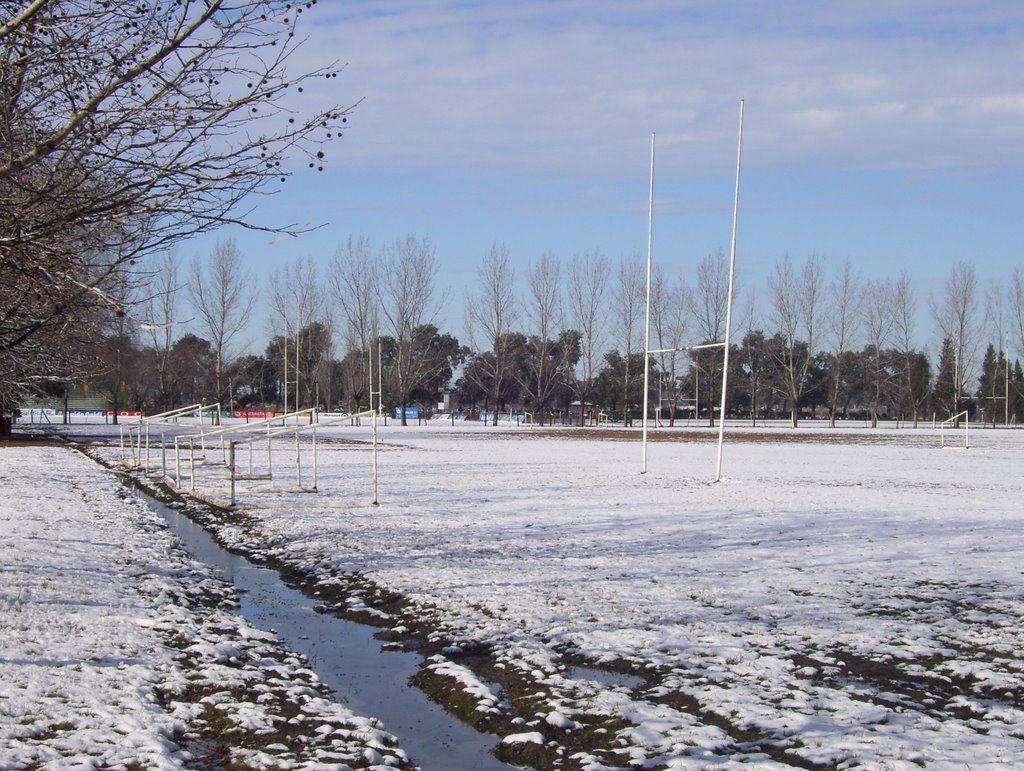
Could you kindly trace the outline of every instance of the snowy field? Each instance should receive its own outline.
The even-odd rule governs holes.
[[[98,464],[67,448],[0,446],[0,474],[4,488],[0,516],[0,769],[166,769],[223,767],[229,756],[218,734],[231,724],[232,761],[245,768],[325,767],[382,767],[387,759],[399,766],[405,759],[388,734],[334,702],[305,663],[280,646],[273,635],[250,626],[236,614],[230,589],[174,547],[164,523]],[[269,744],[267,752],[243,748]],[[275,734],[274,744],[258,737]]]
[[[619,718],[605,752],[577,753],[575,767],[605,768],[616,764],[674,768],[714,768],[753,764],[761,768],[1001,768],[1024,767],[1024,508],[1021,504],[1024,431],[971,429],[971,449],[942,449],[932,429],[731,431],[725,450],[723,482],[714,485],[714,434],[650,443],[648,473],[640,475],[640,443],[614,431],[597,441],[571,431],[434,424],[381,429],[379,507],[364,506],[370,495],[369,427],[331,428],[318,437],[318,493],[268,492],[241,485],[238,502],[253,518],[247,525],[225,525],[220,535],[230,542],[332,580],[353,571],[410,599],[443,639],[457,643],[435,668],[456,676],[489,709],[502,708],[490,685],[459,664],[459,646],[490,645],[497,665],[532,681],[543,698],[507,742],[555,744],[602,716]],[[89,483],[34,467],[22,473],[48,481],[47,500]],[[582,659],[643,676],[626,686],[569,665]],[[35,535],[6,541],[4,551],[30,561]],[[105,499],[89,503],[120,529],[126,528]],[[223,495],[223,484],[199,471],[199,483]],[[53,652],[54,661],[74,661],[77,654]],[[119,451],[112,445],[100,452],[115,460]],[[51,640],[34,642],[38,658]],[[143,670],[167,665],[143,660]]]

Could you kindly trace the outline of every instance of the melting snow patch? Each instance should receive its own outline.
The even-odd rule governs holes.
[[[539,732],[525,732],[508,735],[502,738],[501,743],[505,745],[528,744],[532,744],[543,745],[545,741],[543,735]]]
[[[434,655],[428,661],[426,668],[438,675],[446,676],[457,681],[463,690],[477,701],[476,711],[497,713],[501,705],[500,699],[494,688],[477,677],[472,671],[467,668],[452,662],[440,655]]]
[[[580,724],[570,718],[562,713],[555,711],[545,715],[545,721],[548,725],[565,730],[574,730],[579,728]]]

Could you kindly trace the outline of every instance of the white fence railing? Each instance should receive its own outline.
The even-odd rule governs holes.
[[[173,478],[165,469],[164,476],[176,489],[220,503],[199,488],[227,484],[227,506],[235,506],[239,481],[266,481],[262,491],[317,492],[319,488],[318,472],[317,429],[347,423],[354,426],[361,418],[375,418],[373,410],[356,413],[336,413],[325,419],[314,407],[267,419],[174,436],[174,457]],[[274,463],[275,439],[294,438],[290,452],[290,463]],[[206,444],[220,439],[221,459],[207,457]],[[308,464],[303,463],[304,452],[300,437],[307,432],[311,435],[307,456]],[[248,448],[245,470],[239,469],[239,451]],[[289,468],[294,469],[294,486],[283,487],[284,479],[291,476]],[[308,484],[304,485],[303,466],[309,469]],[[205,467],[215,471],[201,476],[197,469]],[[376,465],[374,461],[374,490],[376,490]],[[224,467],[224,473],[216,473],[216,467]],[[376,454],[376,431],[372,450]],[[282,443],[277,441],[277,450],[282,450]],[[264,446],[256,452],[258,443]]]
[[[166,476],[166,435],[168,431],[191,430],[195,424],[188,421],[198,418],[198,425],[203,425],[204,417],[209,414],[210,424],[214,425],[219,421],[221,404],[217,402],[211,404],[199,403],[153,415],[140,417],[134,421],[120,424],[119,428],[121,461],[122,465],[144,469],[148,474],[153,467],[151,459],[151,449],[154,443],[151,436],[155,427],[159,430],[163,472]]]

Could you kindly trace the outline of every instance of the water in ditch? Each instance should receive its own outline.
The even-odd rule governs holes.
[[[276,571],[258,566],[219,547],[207,531],[183,514],[147,497],[148,504],[163,515],[187,552],[194,558],[213,567],[236,586],[240,594],[240,612],[248,622],[264,630],[273,630],[291,649],[308,657],[312,671],[356,714],[380,718],[386,731],[395,735],[410,758],[425,771],[495,771],[515,768],[497,760],[491,753],[496,737],[480,733],[454,718],[408,683],[422,660],[417,654],[386,649],[374,636],[375,628],[314,611],[316,601],[285,585]]]

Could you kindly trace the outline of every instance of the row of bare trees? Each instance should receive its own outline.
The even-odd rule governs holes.
[[[169,370],[189,360],[181,351],[197,353],[192,371],[208,373],[205,396],[215,395],[225,405],[261,404],[287,408],[314,404],[352,409],[370,404],[370,367],[379,369],[386,404],[431,406],[450,390],[461,403],[493,414],[512,408],[533,412],[540,421],[553,410],[572,411],[579,422],[612,410],[628,422],[642,403],[645,265],[637,255],[613,261],[597,252],[581,253],[564,262],[547,252],[528,264],[520,277],[506,246],[496,244],[484,254],[464,301],[464,345],[439,327],[452,318],[451,297],[437,287],[439,264],[431,240],[410,235],[375,250],[365,238],[350,238],[339,246],[323,271],[311,257],[281,268],[261,288],[243,267],[245,260],[231,241],[220,244],[205,260],[196,259],[183,277],[172,253],[161,256],[143,330],[145,356],[156,377],[131,391],[136,403],[150,408],[172,405],[189,379]],[[906,272],[893,279],[860,276],[848,259],[829,272],[825,259],[814,255],[798,263],[785,254],[768,273],[763,298],[750,286],[738,298],[730,370],[730,410],[757,418],[786,412],[795,427],[803,414],[825,414],[834,422],[855,412],[876,423],[882,417],[900,416],[915,421],[928,412],[957,413],[974,397],[981,341],[997,341],[1005,385],[1014,380],[1007,350],[1011,338],[1024,348],[1024,273],[981,292],[974,269],[965,262],[951,271],[941,292],[922,297]],[[728,281],[727,257],[719,251],[702,258],[690,276],[654,272],[651,290],[651,403],[671,421],[678,415],[703,415],[713,422],[722,373],[722,348],[704,347],[724,339]],[[269,309],[264,330],[269,341],[263,354],[238,355],[240,342],[251,342],[252,312],[261,291]],[[931,361],[919,342],[929,319],[935,326],[937,360]],[[113,334],[120,367],[130,346],[122,325]],[[990,392],[997,376],[991,365],[982,375]],[[171,332],[186,323],[192,332],[175,340]],[[1003,398],[1008,415],[1010,395],[990,393],[985,399]]]
[[[446,296],[436,288],[437,260],[431,240],[410,236],[388,245],[372,257],[366,239],[351,239],[337,250],[324,274],[310,257],[290,264],[273,273],[264,287],[259,285],[233,240],[221,242],[206,259],[197,257],[184,271],[174,251],[159,255],[153,267],[154,282],[138,289],[135,305],[145,309],[140,319],[128,318],[110,327],[101,348],[108,365],[108,385],[116,393],[127,392],[137,408],[159,411],[191,399],[217,400],[226,407],[239,401],[272,403],[285,409],[344,402],[353,406],[368,401],[369,367],[386,366],[390,394],[397,404],[408,406],[426,385],[443,389],[460,360],[461,350],[454,337],[440,333],[436,324]],[[268,308],[264,330],[270,340],[262,357],[240,350],[252,343],[253,310],[262,291]],[[126,366],[127,352],[132,351],[132,366]],[[344,349],[339,357],[336,348],[339,341]]]
[[[506,248],[496,245],[484,256],[464,308],[468,348],[438,330],[440,311],[449,298],[436,292],[437,258],[430,240],[407,236],[375,252],[365,239],[350,239],[337,250],[323,278],[310,258],[274,273],[265,289],[273,309],[266,328],[272,339],[264,356],[235,356],[243,331],[248,331],[259,288],[243,267],[244,258],[232,242],[222,242],[206,260],[195,260],[183,277],[173,251],[159,256],[141,325],[121,315],[110,326],[101,358],[112,373],[114,399],[127,388],[125,370],[137,373],[127,399],[150,409],[175,405],[184,387],[229,404],[243,401],[357,406],[368,401],[368,370],[375,347],[388,380],[387,395],[394,404],[429,403],[451,385],[463,400],[492,410],[515,404],[543,413],[554,403],[579,402],[579,420],[592,404],[628,414],[642,401],[638,383],[642,370],[643,265],[636,256],[613,263],[598,253],[575,255],[566,268],[549,253],[529,265],[523,292]],[[916,419],[931,394],[928,360],[916,348],[917,299],[910,278],[860,280],[847,260],[827,282],[824,259],[811,257],[798,267],[785,255],[769,275],[763,315],[757,312],[755,292],[747,291],[734,338],[745,342],[734,350],[739,369],[733,381],[746,384],[731,400],[755,417],[770,405],[785,404],[795,425],[803,408],[825,406],[832,420],[849,411],[852,395],[876,422],[884,406]],[[680,275],[672,281],[656,270],[652,290],[652,343],[659,404],[675,416],[682,400],[709,400],[721,381],[719,352],[681,350],[723,339],[727,280],[725,255],[716,253],[699,260],[691,287]],[[928,300],[942,342],[934,387],[943,389],[941,410],[958,412],[969,395],[980,340],[986,332],[1008,343],[1011,332],[1021,341],[1024,282],[1018,270],[1004,292],[996,284],[981,298],[973,268],[963,263],[948,276],[944,294]],[[188,324],[193,332],[175,339],[173,332]],[[465,358],[458,383],[449,381]]]
[[[962,262],[950,272],[941,291],[922,293],[906,271],[893,279],[860,275],[849,259],[838,265],[830,276],[825,259],[814,255],[798,264],[785,254],[768,274],[763,298],[753,285],[738,297],[734,340],[745,340],[736,347],[738,376],[746,391],[731,403],[745,405],[754,417],[769,402],[784,404],[795,427],[805,407],[825,409],[832,423],[850,411],[851,399],[876,425],[880,415],[903,415],[915,422],[928,408],[948,415],[960,411],[975,393],[982,340],[996,340],[1008,373],[1010,343],[1024,351],[1024,273],[1015,270],[1008,284],[996,281],[983,293],[972,265]],[[466,372],[496,408],[509,380],[511,329],[552,341],[551,329],[572,330],[579,336],[579,360],[571,386],[575,399],[584,405],[595,398],[599,376],[615,369],[621,378],[621,399],[607,397],[607,383],[602,381],[602,405],[615,402],[624,413],[638,404],[637,383],[643,363],[631,364],[643,346],[644,278],[642,261],[637,255],[614,263],[598,253],[578,254],[569,261],[564,291],[551,291],[560,276],[559,263],[547,254],[529,266],[521,300],[516,300],[516,276],[506,249],[495,246],[484,258],[467,302],[466,322],[472,350]],[[728,263],[722,250],[698,261],[691,275],[668,278],[663,270],[655,269],[651,290],[652,358],[659,382],[671,386],[652,400],[676,414],[680,398],[698,400],[702,380],[705,395],[720,387],[722,350],[700,348],[724,340],[728,296]],[[938,360],[932,365],[921,340],[934,338]],[[531,401],[540,408],[544,395],[523,385]]]
[[[28,390],[101,371],[104,365],[96,349],[97,339],[126,315],[134,315],[133,286],[151,278],[139,272],[144,261],[182,240],[229,223],[272,232],[298,232],[296,227],[248,221],[244,202],[252,192],[270,193],[294,172],[296,162],[321,169],[327,144],[339,136],[349,109],[306,103],[319,85],[338,76],[332,67],[295,73],[286,67],[303,39],[296,35],[297,23],[314,6],[263,0],[212,0],[141,4],[82,0],[27,0],[3,3],[0,18],[0,373],[0,412],[8,413],[19,396]],[[231,341],[215,334],[221,354]]]

